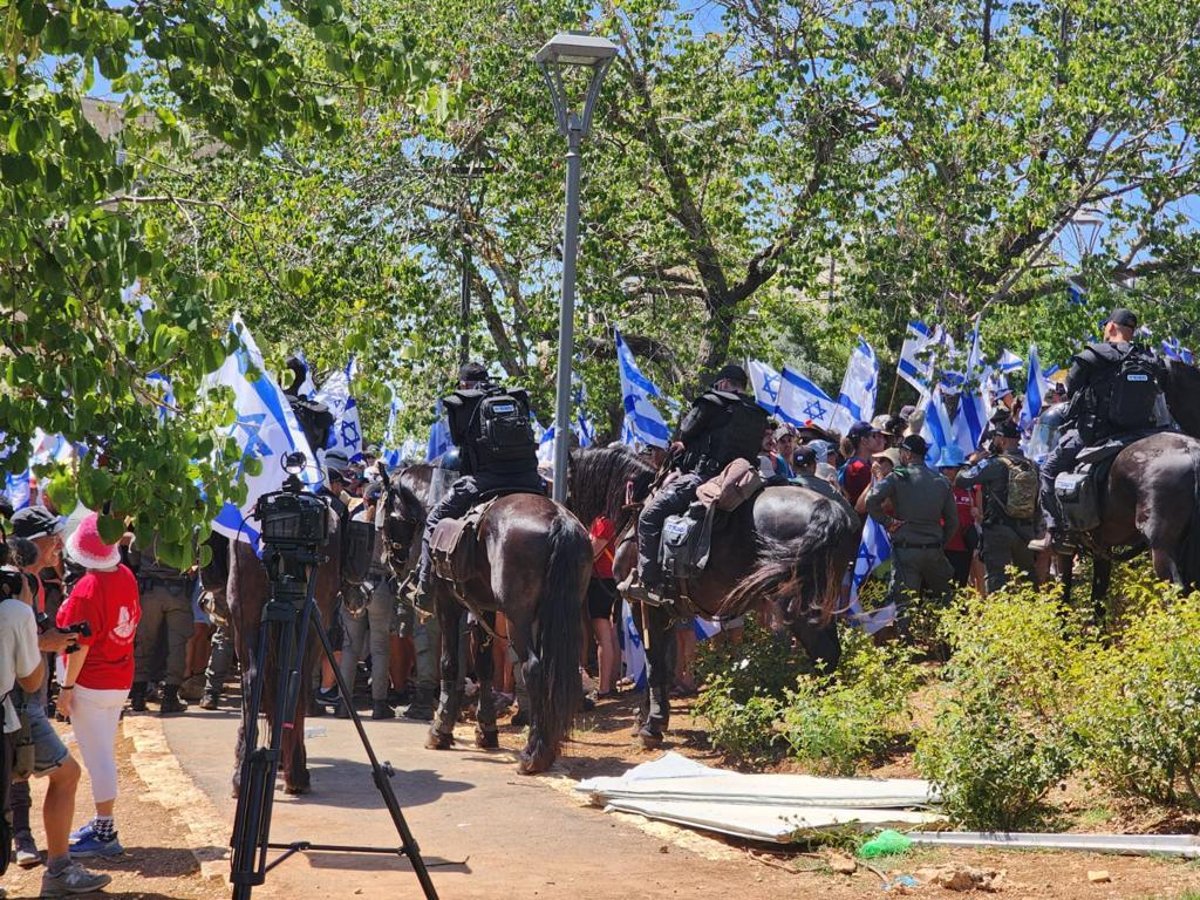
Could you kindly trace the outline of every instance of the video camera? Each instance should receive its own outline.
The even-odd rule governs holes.
[[[281,552],[306,550],[312,552],[327,540],[329,507],[320,497],[306,491],[298,476],[306,464],[306,456],[302,451],[287,454],[284,460],[284,468],[289,474],[281,490],[262,495],[256,503],[254,516],[260,523],[261,540],[270,547]]]
[[[20,596],[25,576],[19,569],[32,565],[38,557],[38,550],[33,542],[25,538],[0,534],[0,568],[0,595],[0,600]]]

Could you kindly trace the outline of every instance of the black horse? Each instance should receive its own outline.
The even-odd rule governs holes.
[[[557,758],[581,699],[582,685],[578,670],[582,639],[581,610],[592,564],[591,545],[586,531],[569,512],[543,495],[524,493],[498,497],[484,512],[474,536],[473,572],[464,582],[452,585],[435,577],[432,589],[442,635],[440,699],[426,745],[432,749],[448,749],[453,743],[453,728],[459,713],[459,645],[464,607],[474,614],[473,662],[479,682],[476,745],[484,749],[498,748],[498,733],[492,695],[493,670],[492,653],[487,637],[494,632],[496,612],[503,612],[508,622],[508,636],[523,671],[530,698],[530,726],[527,744],[520,756],[519,772],[530,775],[546,770]],[[386,527],[393,569],[399,574],[408,567],[410,551],[420,535],[435,469],[421,464],[392,475],[389,484]]]
[[[840,647],[834,615],[844,574],[858,551],[860,523],[848,507],[801,486],[770,486],[732,512],[714,537],[704,577],[689,583],[689,599],[696,612],[707,617],[737,617],[762,598],[778,602],[790,629],[812,660],[831,672],[840,661]],[[587,524],[601,514],[614,521],[622,538],[613,567],[617,579],[623,578],[637,561],[633,524],[637,509],[626,500],[643,500],[653,474],[652,466],[639,457],[621,448],[579,450],[572,456],[570,478],[571,508]],[[649,683],[640,736],[645,747],[659,747],[669,723],[669,693],[673,671],[672,613],[663,607],[643,606]]]
[[[1177,362],[1168,362],[1165,384],[1168,409],[1183,432],[1160,432],[1132,442],[1116,456],[1100,496],[1101,524],[1086,536],[1087,552],[1093,559],[1092,600],[1097,617],[1103,619],[1113,562],[1131,559],[1149,550],[1156,575],[1189,589],[1200,586],[1200,370]],[[1073,558],[1064,555],[1060,557],[1069,599]]]

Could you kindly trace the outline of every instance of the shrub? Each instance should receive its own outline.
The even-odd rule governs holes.
[[[1184,595],[1144,583],[1130,586],[1125,627],[1108,647],[1096,648],[1079,678],[1079,696],[1066,719],[1081,738],[1081,763],[1094,778],[1118,791],[1170,804],[1177,801],[1181,790],[1195,806],[1200,804],[1200,594]]]
[[[777,734],[773,726],[779,713],[779,706],[776,698],[764,695],[752,695],[743,699],[738,696],[741,692],[737,683],[730,674],[716,675],[701,691],[696,704],[696,712],[710,723],[710,739],[714,746],[733,757],[748,762],[762,762],[777,755]]]
[[[758,624],[754,616],[747,616],[741,642],[735,643],[719,639],[702,642],[697,651],[694,667],[697,683],[708,686],[718,678],[723,679],[722,691],[743,704],[753,696],[782,697],[784,691],[794,684],[799,674],[812,669],[812,665],[803,652],[792,652],[791,637],[786,633],[776,634]]]
[[[897,739],[906,736],[912,724],[907,699],[917,684],[917,671],[910,661],[909,652],[898,647],[880,648],[859,631],[845,631],[843,635],[843,661],[836,676],[800,676],[794,689],[787,691],[782,706],[781,734],[793,757],[809,764],[821,774],[853,775],[862,763],[876,756]]]
[[[967,592],[942,618],[942,631],[954,654],[943,672],[948,687],[931,724],[918,739],[916,766],[941,791],[947,815],[965,827],[987,830],[1025,827],[1038,820],[1047,791],[1071,771],[1074,740],[1062,723],[1072,692],[1072,676],[1083,646],[1080,620],[1063,608],[1058,590],[1042,593],[1025,582],[1016,582],[984,599]]]

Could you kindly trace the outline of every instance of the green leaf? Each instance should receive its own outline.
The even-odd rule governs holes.
[[[119,542],[123,536],[126,530],[124,520],[110,516],[102,515],[98,517],[97,523],[98,531],[102,540],[108,544],[115,544]]]

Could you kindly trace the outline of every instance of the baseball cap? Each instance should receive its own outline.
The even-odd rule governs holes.
[[[488,380],[488,373],[486,368],[481,364],[477,362],[469,362],[460,367],[458,375],[458,380],[463,383],[474,383],[483,382]]]
[[[900,444],[900,448],[910,452],[922,455],[928,453],[928,446],[924,438],[917,434],[911,434],[904,437]]]
[[[811,445],[804,445],[797,448],[793,454],[793,460],[795,465],[799,467],[815,465],[819,457]]]
[[[741,367],[735,364],[727,364],[720,369],[714,376],[713,383],[727,379],[744,385],[748,383],[748,377],[746,371]]]
[[[997,424],[995,431],[996,436],[1006,438],[1020,438],[1021,434],[1020,430],[1016,423],[1009,418]]]
[[[1113,309],[1107,320],[1119,326],[1134,329],[1138,328],[1138,320],[1136,314],[1129,309],[1117,307]]]
[[[858,440],[863,437],[879,432],[870,423],[863,421],[858,421],[851,426],[848,433],[848,437],[852,440]]]
[[[798,452],[805,449],[810,450],[814,453],[818,461],[825,461],[828,456],[835,451],[832,443],[822,440],[813,440],[799,448]]]
[[[13,536],[29,539],[33,539],[60,533],[64,527],[63,522],[46,507],[39,505],[32,505],[15,512],[11,519]]]

